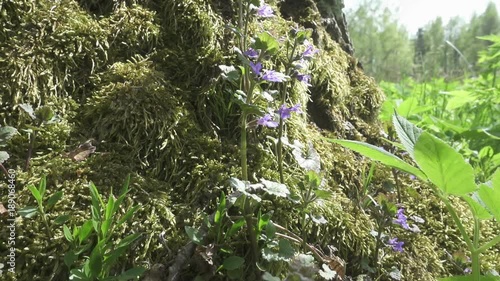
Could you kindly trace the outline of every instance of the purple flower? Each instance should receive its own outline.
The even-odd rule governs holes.
[[[267,18],[272,17],[274,16],[272,8],[268,5],[261,1],[261,6],[257,8],[257,14],[258,16]]]
[[[410,175],[409,177],[411,181],[412,179],[412,181],[416,179],[417,178],[413,175]]]
[[[286,107],[285,104],[281,105],[279,109],[278,110],[278,114],[279,114],[281,119],[287,119],[291,117],[291,112],[302,113],[301,108],[300,110],[301,105],[300,103],[292,107]]]
[[[472,269],[468,267],[463,270],[464,274],[470,274],[472,271]]]
[[[307,58],[312,58],[314,55],[315,54],[319,52],[319,50],[318,49],[314,49],[314,46],[310,43],[306,41],[305,43],[306,45],[306,50],[302,53],[302,57]]]
[[[299,81],[304,83],[307,86],[311,86],[311,84],[309,83],[311,79],[311,75],[306,74],[302,74],[298,73],[296,75],[297,80],[299,80]]]
[[[390,238],[387,244],[392,247],[393,250],[399,252],[403,252],[403,248],[404,242],[400,241],[399,242],[397,238],[392,238],[391,240]]]
[[[409,226],[407,222],[407,218],[404,214],[404,210],[405,209],[401,208],[397,210],[397,218],[393,220],[393,224],[394,223],[401,225],[404,229],[409,229]]]
[[[262,69],[262,63],[258,62],[256,63],[250,62],[250,66],[252,70],[255,74],[259,75]]]
[[[264,115],[264,116],[257,120],[257,124],[260,125],[265,126],[270,128],[274,128],[278,126],[280,124],[276,123],[278,122],[272,121],[272,116],[269,114]]]
[[[246,55],[248,58],[253,59],[257,59],[259,55],[259,53],[255,50],[252,48],[250,48],[242,54]]]
[[[283,82],[285,81],[287,77],[285,74],[271,70],[266,70],[263,75],[262,78],[263,79],[270,82]]]

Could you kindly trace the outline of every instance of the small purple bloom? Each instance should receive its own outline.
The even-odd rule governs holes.
[[[259,55],[259,53],[255,50],[253,48],[249,48],[248,50],[243,53],[246,56],[251,59],[257,59]]]
[[[287,119],[291,117],[291,108],[288,108],[284,105],[286,104],[282,104],[278,110],[278,114],[280,115],[281,119]]]
[[[255,74],[259,75],[262,69],[262,63],[258,62],[257,63],[251,62],[250,61],[250,66],[252,70]]]
[[[403,248],[404,242],[402,241],[398,241],[398,239],[396,238],[389,239],[388,244],[390,246],[391,246],[393,250],[399,252],[403,252]]]
[[[319,50],[318,49],[314,49],[314,46],[311,44],[307,42],[306,43],[306,50],[302,53],[302,57],[307,58],[312,58],[314,55],[315,54],[319,52]]]
[[[261,6],[257,8],[257,15],[261,17],[267,18],[272,17],[274,16],[272,8],[267,4],[263,3],[263,0],[261,3]]]
[[[271,82],[283,82],[285,81],[287,77],[285,74],[271,70],[265,70],[262,79]]]
[[[300,109],[301,105],[300,103],[292,107],[286,107],[285,104],[281,105],[279,109],[278,110],[278,114],[279,114],[281,119],[287,119],[291,117],[291,112],[302,113],[301,108]]]
[[[300,80],[298,81],[302,82],[307,86],[311,86],[311,84],[309,83],[311,79],[311,75],[305,74],[300,74],[299,72],[296,76],[297,80]]]
[[[465,268],[463,272],[465,273],[463,274],[470,274],[472,271],[472,269],[468,267],[466,268]]]
[[[404,216],[404,210],[405,209],[401,208],[397,210],[397,218],[393,220],[393,224],[394,223],[401,225],[404,229],[409,229],[409,226],[407,222],[407,218],[405,214]]]
[[[272,116],[269,114],[267,114],[265,115],[259,119],[258,118],[257,124],[260,125],[265,126],[270,128],[274,128],[278,126],[280,124],[276,123],[278,122],[272,121]]]
[[[409,177],[411,181],[412,179],[412,181],[416,179],[417,178],[413,175],[410,175]]]

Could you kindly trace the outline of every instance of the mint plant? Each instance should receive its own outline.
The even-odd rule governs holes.
[[[486,280],[496,280],[495,277],[482,276],[480,270],[480,255],[500,242],[500,234],[484,244],[480,246],[480,228],[481,220],[487,220],[493,218],[498,222],[500,222],[500,180],[500,170],[496,170],[490,181],[476,184],[473,169],[470,164],[465,161],[462,156],[446,143],[428,133],[423,131],[402,117],[395,114],[393,118],[394,127],[404,149],[416,163],[417,167],[382,149],[366,143],[356,141],[332,139],[327,139],[328,141],[342,145],[376,161],[414,175],[420,179],[432,183],[431,187],[435,193],[445,205],[464,240],[471,254],[472,266],[472,273],[469,277],[457,276],[440,279],[449,281],[458,280],[469,280],[473,281]],[[464,226],[450,200],[451,196],[457,196],[466,201],[472,212],[474,222],[473,235],[469,235]]]
[[[62,226],[65,238],[71,243],[71,247],[64,257],[64,262],[70,269],[70,280],[88,281],[99,280],[126,280],[135,279],[140,276],[146,270],[143,268],[135,267],[117,275],[113,275],[113,267],[117,264],[118,260],[132,244],[140,238],[140,233],[131,234],[120,240],[117,243],[112,240],[115,229],[130,220],[139,207],[138,205],[129,208],[123,215],[119,215],[118,211],[129,190],[130,176],[128,176],[117,198],[113,197],[112,189],[106,204],[96,187],[92,182],[88,183],[92,199],[91,210],[92,217],[81,226],[74,226],[72,232],[67,225]],[[83,264],[79,262],[80,256],[90,251],[89,255],[85,256]]]

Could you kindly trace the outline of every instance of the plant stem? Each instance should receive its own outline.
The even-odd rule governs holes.
[[[475,249],[474,245],[471,240],[469,236],[466,232],[464,227],[461,221],[450,202],[446,197],[438,193],[437,192],[438,195],[445,204],[460,232],[466,243],[468,247],[471,252]]]
[[[384,228],[385,225],[384,220],[386,219],[382,218],[379,222],[379,224],[376,242],[376,247],[374,252],[374,256],[373,260],[375,264],[375,267],[377,275],[379,274],[379,264],[378,260],[379,254],[379,250],[381,246],[381,240],[382,232]]]
[[[43,205],[41,204],[39,204],[39,210],[43,220],[44,224],[45,224],[48,237],[50,240],[53,236],[47,219],[46,213],[44,211]]]
[[[33,146],[34,148],[34,143],[36,136],[37,131],[33,131],[33,133],[30,137],[29,147],[28,149],[28,153],[25,166],[25,171],[28,171],[30,165],[30,161],[32,156]]]
[[[485,251],[491,247],[495,246],[496,244],[500,243],[500,234],[498,235],[490,241],[482,246],[476,249],[476,252],[481,253]]]
[[[475,249],[477,249],[479,245],[480,233],[480,222],[478,218],[474,214],[474,234],[473,243],[474,247],[471,251],[472,267],[472,276],[474,281],[479,281],[480,275],[480,253]]]
[[[9,176],[9,174],[7,170],[3,164],[1,163],[0,162],[0,167],[3,172],[4,172],[7,177]]]
[[[246,129],[247,125],[247,115],[245,111],[244,110],[241,116],[241,122],[240,151],[242,180],[244,181],[248,181],[248,177],[247,156],[247,133]]]

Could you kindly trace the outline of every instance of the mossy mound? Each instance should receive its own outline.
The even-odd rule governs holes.
[[[138,265],[150,268],[155,264],[170,264],[188,240],[183,226],[201,224],[203,212],[210,214],[221,191],[228,193],[227,179],[240,175],[238,139],[239,108],[231,100],[233,88],[219,78],[218,65],[236,62],[233,46],[236,38],[223,27],[235,23],[236,1],[182,0],[152,1],[18,1],[6,4],[0,20],[4,30],[0,37],[0,75],[4,80],[0,114],[4,123],[23,129],[29,122],[15,106],[22,102],[52,106],[60,114],[61,122],[44,128],[35,144],[31,170],[22,172],[29,138],[22,132],[12,140],[9,149],[13,156],[6,165],[17,169],[18,204],[22,207],[35,204],[25,186],[30,183],[36,184],[45,173],[49,195],[60,190],[64,191],[63,200],[47,213],[52,220],[62,214],[72,214],[71,224],[80,224],[90,216],[88,182],[93,181],[105,197],[120,187],[128,174],[132,174],[131,192],[124,206],[142,205],[132,221],[116,231],[117,240],[132,232],[144,233],[142,237],[119,262],[122,268]],[[358,193],[361,188],[364,169],[370,165],[367,160],[339,146],[324,142],[323,137],[350,138],[381,145],[381,127],[376,118],[384,96],[374,81],[357,68],[355,59],[344,52],[319,23],[322,17],[314,0],[288,0],[279,3],[280,15],[263,23],[250,26],[251,30],[271,29],[274,35],[280,36],[296,25],[312,28],[314,43],[322,50],[312,65],[313,77],[310,93],[297,86],[291,91],[291,100],[308,105],[306,114],[292,118],[286,128],[289,139],[312,144],[321,156],[322,174],[327,188],[334,193],[332,198],[314,207],[328,222],[307,232],[307,238],[319,248],[337,247],[336,254],[347,261],[347,274],[353,277],[367,272],[375,249],[375,240],[371,232],[376,225],[373,215],[359,207]],[[461,241],[436,199],[423,187],[405,178],[403,182],[403,197],[409,213],[426,219],[419,234],[393,230],[405,242],[405,252],[400,254],[385,250],[380,266],[385,274],[380,280],[387,280],[392,266],[401,268],[405,280],[432,280],[455,270],[442,264],[447,252],[461,247]],[[38,219],[18,218],[17,280],[67,280],[68,271],[61,260],[67,249],[60,226],[53,225],[54,237],[46,237],[43,223]],[[249,128],[249,162],[252,180],[278,178],[277,163],[274,156],[276,132],[266,128]],[[285,200],[263,200],[264,212],[274,210],[273,220],[295,233],[302,232],[297,220],[296,206]],[[296,189],[304,174],[288,148],[285,152],[285,180],[290,189]],[[395,193],[386,187],[396,185],[391,170],[378,165],[372,184],[373,193]],[[73,161],[65,155],[85,140],[95,138],[96,152],[80,162]],[[493,268],[499,251],[484,258],[487,267]],[[248,247],[244,237],[240,237],[240,251],[243,256]],[[492,236],[496,230],[490,225],[484,225],[485,232]],[[413,190],[404,186],[413,186],[424,195],[415,197]],[[284,273],[287,267],[275,267],[275,273]],[[1,229],[0,238],[8,237],[7,229]],[[224,280],[225,276],[217,275],[214,280]],[[2,203],[7,195],[0,190]],[[186,271],[184,277],[197,275]],[[7,251],[1,244],[0,255]],[[193,266],[189,270],[203,270]]]

